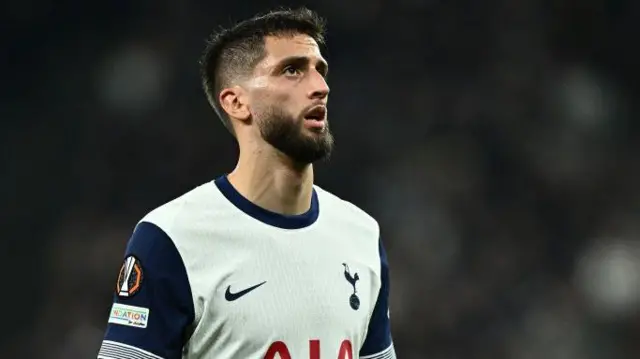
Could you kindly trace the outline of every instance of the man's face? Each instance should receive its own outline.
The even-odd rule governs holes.
[[[249,88],[249,105],[252,118],[264,140],[296,162],[302,164],[307,164],[328,157],[333,147],[333,139],[327,119],[327,104],[329,89],[326,81],[327,65],[321,54],[317,43],[308,35],[293,35],[291,36],[272,36],[265,39],[266,56],[256,67]]]

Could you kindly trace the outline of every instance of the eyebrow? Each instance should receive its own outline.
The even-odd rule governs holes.
[[[295,65],[299,66],[308,65],[310,61],[310,58],[305,56],[291,56],[283,59],[279,61],[277,67],[281,68],[287,65]],[[325,77],[328,73],[329,68],[327,63],[324,59],[320,59],[316,65],[316,69]]]

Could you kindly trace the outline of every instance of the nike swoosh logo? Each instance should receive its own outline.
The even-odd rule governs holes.
[[[231,293],[231,286],[228,286],[225,293],[225,299],[228,301],[234,301],[247,294],[250,292],[266,283],[266,281],[263,282],[255,285],[235,293]]]

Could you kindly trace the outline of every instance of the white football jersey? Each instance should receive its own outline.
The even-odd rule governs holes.
[[[274,213],[257,206],[239,194],[223,175],[152,211],[139,222],[130,238],[119,274],[104,340],[97,357],[103,359],[293,359],[344,359],[363,358],[390,359],[395,357],[390,331],[388,303],[389,288],[386,255],[380,241],[378,223],[359,208],[315,186],[310,210],[303,215],[287,216]]]

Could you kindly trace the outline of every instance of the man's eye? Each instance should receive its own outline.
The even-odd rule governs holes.
[[[289,75],[295,75],[299,74],[299,70],[296,68],[292,66],[288,66],[284,68],[283,73]]]

